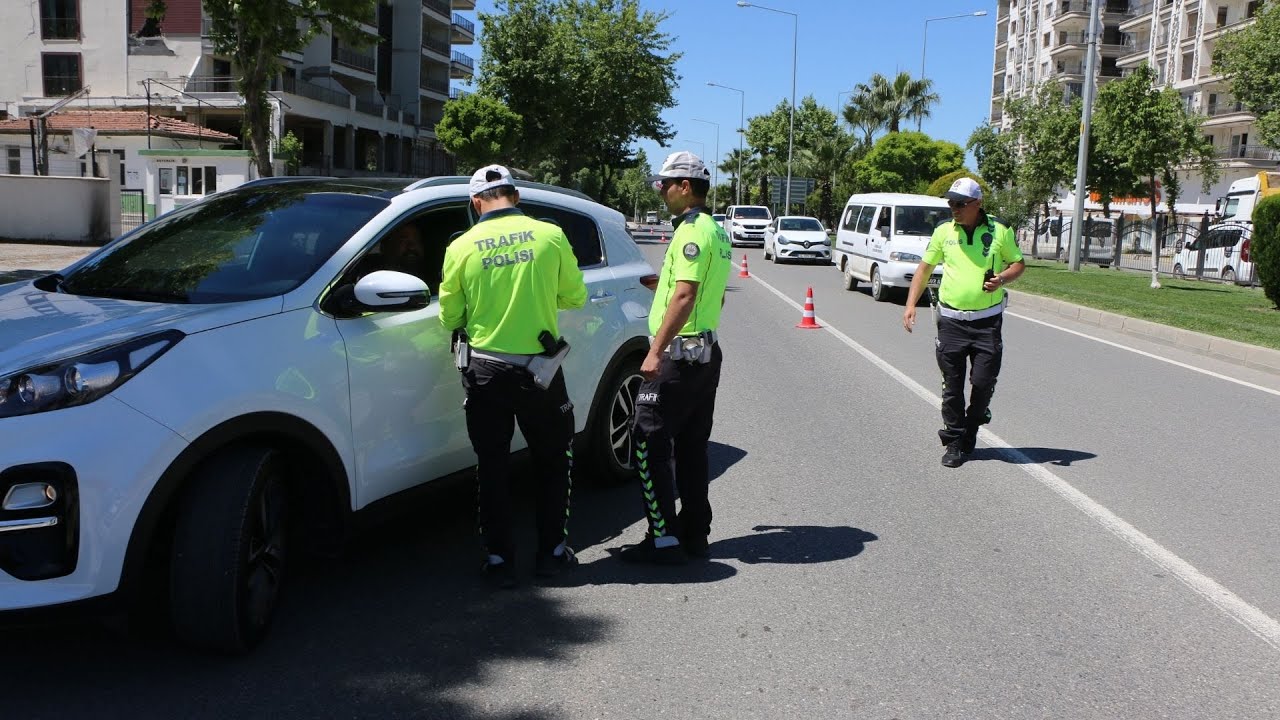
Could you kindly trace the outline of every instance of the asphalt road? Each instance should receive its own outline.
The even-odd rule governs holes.
[[[1273,527],[1280,494],[1271,468],[1280,379],[1012,308],[993,420],[974,460],[955,471],[939,466],[937,377],[927,308],[911,336],[898,325],[902,306],[843,291],[833,267],[766,266],[756,249],[747,253],[753,279],[732,279],[722,332],[726,358],[712,447],[714,524],[711,561],[679,569],[623,567],[607,551],[642,532],[637,488],[585,488],[575,494],[573,538],[584,564],[558,585],[490,595],[477,585],[472,494],[461,488],[438,490],[370,530],[338,561],[300,571],[270,641],[248,658],[194,656],[160,639],[137,640],[95,624],[0,633],[3,717],[113,717],[734,718],[1280,718],[1280,544]],[[822,331],[794,329],[808,285],[813,285]],[[646,245],[656,267],[665,245]]]

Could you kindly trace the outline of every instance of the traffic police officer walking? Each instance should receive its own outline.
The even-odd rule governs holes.
[[[951,468],[962,466],[974,449],[979,426],[990,421],[989,406],[1002,362],[1002,313],[1008,301],[1004,285],[1020,277],[1026,266],[1011,229],[987,215],[982,206],[983,191],[972,178],[958,178],[945,195],[954,221],[937,226],[912,280],[903,317],[903,327],[910,333],[914,325],[917,302],[936,264],[943,263],[937,323],[936,358],[943,377],[942,412],[943,426],[938,435],[946,449],[940,463]],[[971,362],[969,407],[965,408],[964,377],[967,363]]]
[[[574,418],[563,375],[557,367],[568,347],[559,341],[557,310],[583,308],[588,292],[570,244],[559,226],[526,217],[516,206],[520,197],[507,168],[492,164],[475,172],[470,182],[470,195],[479,219],[471,229],[454,240],[446,250],[439,296],[441,324],[454,333],[455,354],[466,394],[465,409],[468,434],[477,456],[481,530],[486,548],[485,575],[494,586],[515,586],[512,492],[509,477],[510,446],[516,421],[527,441],[538,473],[536,574],[549,577],[577,560],[567,544]],[[545,378],[533,372],[544,367]]]
[[[723,358],[716,336],[733,254],[727,236],[704,207],[711,177],[702,160],[688,151],[669,154],[659,174],[651,179],[674,218],[674,235],[666,253],[649,318],[651,347],[640,368],[645,380],[639,388],[633,434],[648,526],[644,541],[621,550],[623,561],[680,564],[690,556],[706,557],[712,514],[709,498],[708,443]],[[677,487],[682,511],[676,512]]]

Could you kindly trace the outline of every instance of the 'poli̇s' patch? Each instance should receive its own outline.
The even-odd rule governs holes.
[[[683,253],[686,258],[691,261],[697,259],[700,254],[700,247],[695,243],[690,242],[685,245],[683,249]]]

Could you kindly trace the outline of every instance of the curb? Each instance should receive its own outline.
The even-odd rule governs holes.
[[[1230,340],[1086,307],[1049,297],[1008,289],[1011,304],[1070,319],[1160,343],[1256,369],[1280,375],[1280,351]]]

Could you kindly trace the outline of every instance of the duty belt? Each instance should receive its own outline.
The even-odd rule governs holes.
[[[979,310],[969,311],[952,308],[943,304],[939,304],[938,311],[944,317],[964,321],[971,321],[983,319],[995,316],[1003,312],[1008,303],[1007,293],[1002,301],[990,307]]]
[[[520,368],[527,368],[530,364],[534,356],[530,355],[521,355],[479,350],[473,348],[470,352],[472,358],[476,358],[500,362]]]

